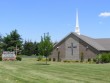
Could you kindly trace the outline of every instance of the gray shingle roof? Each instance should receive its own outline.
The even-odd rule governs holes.
[[[101,38],[99,39],[95,39],[95,41],[105,48],[105,49],[110,51],[110,38]]]
[[[110,51],[110,38],[103,38],[97,39],[91,38],[87,36],[81,35],[79,35],[75,33],[72,34],[74,34],[81,39],[90,45],[98,50],[103,51]]]
[[[69,35],[71,35],[71,34],[76,36],[91,46],[96,49],[100,51],[110,51],[110,38],[106,39],[108,38],[102,39],[97,39],[91,38],[87,36],[83,35],[79,35],[73,32],[71,33],[65,37],[57,44],[56,43],[55,47],[62,43],[64,41],[65,41],[66,38],[70,36]]]

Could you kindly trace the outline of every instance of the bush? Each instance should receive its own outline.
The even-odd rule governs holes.
[[[74,61],[75,60],[65,60],[62,62],[69,63],[75,63],[80,62],[78,60]]]
[[[91,62],[91,58],[88,58],[88,62]]]
[[[109,63],[110,61],[110,53],[108,53]]]
[[[37,61],[46,61],[46,57],[44,57],[40,55],[38,56],[37,57]],[[52,59],[50,58],[51,59],[47,58],[47,62],[48,61]]]
[[[63,62],[68,63],[72,62],[69,60],[64,60]]]
[[[41,61],[46,61],[46,58],[42,58]],[[47,60],[48,61],[49,61],[48,57]]]
[[[0,61],[2,61],[2,57],[0,55]]]
[[[97,65],[99,63],[101,63],[101,54],[98,54],[96,57],[96,61]]]
[[[17,56],[16,59],[17,61],[21,61],[23,59],[21,57]]]
[[[65,62],[67,62],[67,60],[62,61]]]
[[[109,63],[110,61],[110,53],[101,53],[103,54],[99,54],[96,58],[96,63]]]
[[[110,55],[107,53],[103,53],[101,57],[101,61],[102,63],[106,63],[110,62],[110,58],[109,57]]]
[[[37,61],[41,61],[43,57],[44,56],[38,55],[37,60]]]
[[[93,62],[96,62],[96,58],[93,58]]]
[[[49,58],[49,61],[51,61],[51,58]]]
[[[83,62],[84,60],[84,53],[82,51],[80,54],[80,62]]]
[[[77,59],[75,62],[79,62]]]

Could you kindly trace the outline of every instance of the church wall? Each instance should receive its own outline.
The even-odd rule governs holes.
[[[59,57],[60,61],[67,60],[80,60],[81,53],[83,53],[84,59],[87,60],[89,58],[95,58],[98,53],[99,55],[99,51],[94,48],[87,43],[76,36],[76,35],[71,34],[55,46],[53,51],[51,55],[48,57],[51,58],[52,61],[58,61],[58,52],[60,52]],[[75,48],[71,49],[71,47],[73,44],[73,48],[75,45]],[[57,47],[59,47],[58,51],[57,48]]]
[[[88,44],[81,40],[80,39],[79,51],[80,53],[79,53],[81,57],[81,52],[82,54],[83,52],[84,59],[87,60],[89,58],[95,58],[96,56],[96,55],[100,52]]]
[[[65,43],[65,48],[66,46],[65,51],[66,54],[65,55],[65,60],[79,60],[79,45],[78,38],[72,35],[72,37],[70,34],[70,38],[69,36]],[[73,49],[73,55],[72,53],[72,49],[69,47],[71,47],[71,43],[73,43],[73,47],[76,47],[74,48]]]
[[[62,43],[55,48],[54,49],[52,52],[52,54],[48,57],[51,58],[51,61],[58,61],[58,51],[59,53],[59,57],[60,61],[64,60],[65,56],[65,42]],[[58,46],[58,50],[57,48]]]

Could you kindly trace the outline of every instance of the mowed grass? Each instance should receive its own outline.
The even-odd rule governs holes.
[[[0,62],[0,83],[110,83],[110,64],[92,64],[76,63],[72,63],[54,62],[49,62],[48,61],[49,65],[44,65],[42,64],[46,62],[37,62],[35,58],[22,58],[24,59],[20,62],[21,61],[4,61]]]

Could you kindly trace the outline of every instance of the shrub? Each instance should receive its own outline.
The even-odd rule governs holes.
[[[108,53],[109,63],[110,61],[110,53]]]
[[[83,62],[84,60],[84,53],[82,51],[80,54],[80,62]]]
[[[46,58],[42,58],[41,61],[46,61]],[[49,61],[48,57],[47,60],[48,61]]]
[[[65,62],[67,62],[67,60],[62,61]]]
[[[75,63],[80,62],[78,60],[74,61],[75,60],[65,60],[62,62],[69,63]]]
[[[2,57],[0,55],[0,61],[2,61]]]
[[[64,60],[63,62],[68,63],[72,62],[69,60]]]
[[[43,57],[44,56],[39,55],[37,58],[37,61],[41,61]]]
[[[96,62],[96,58],[93,58],[93,62]]]
[[[91,62],[91,58],[88,58],[88,62]]]
[[[49,58],[49,61],[51,61],[51,58]]]
[[[21,57],[17,56],[16,59],[17,61],[21,61],[23,59]]]
[[[79,62],[77,59],[75,62]]]
[[[101,53],[103,54],[99,54],[96,58],[96,63],[109,63],[110,61],[110,53]]]
[[[107,53],[103,53],[101,57],[101,59],[102,63],[106,63],[110,62],[109,54]]]
[[[99,54],[96,56],[96,62],[97,64],[102,62],[101,57],[103,55]]]
[[[53,57],[53,61],[56,61],[55,57],[54,59]]]
[[[37,61],[46,61],[46,58],[40,55],[37,57]],[[50,58],[51,59],[47,58],[47,62],[48,61],[52,59]]]

